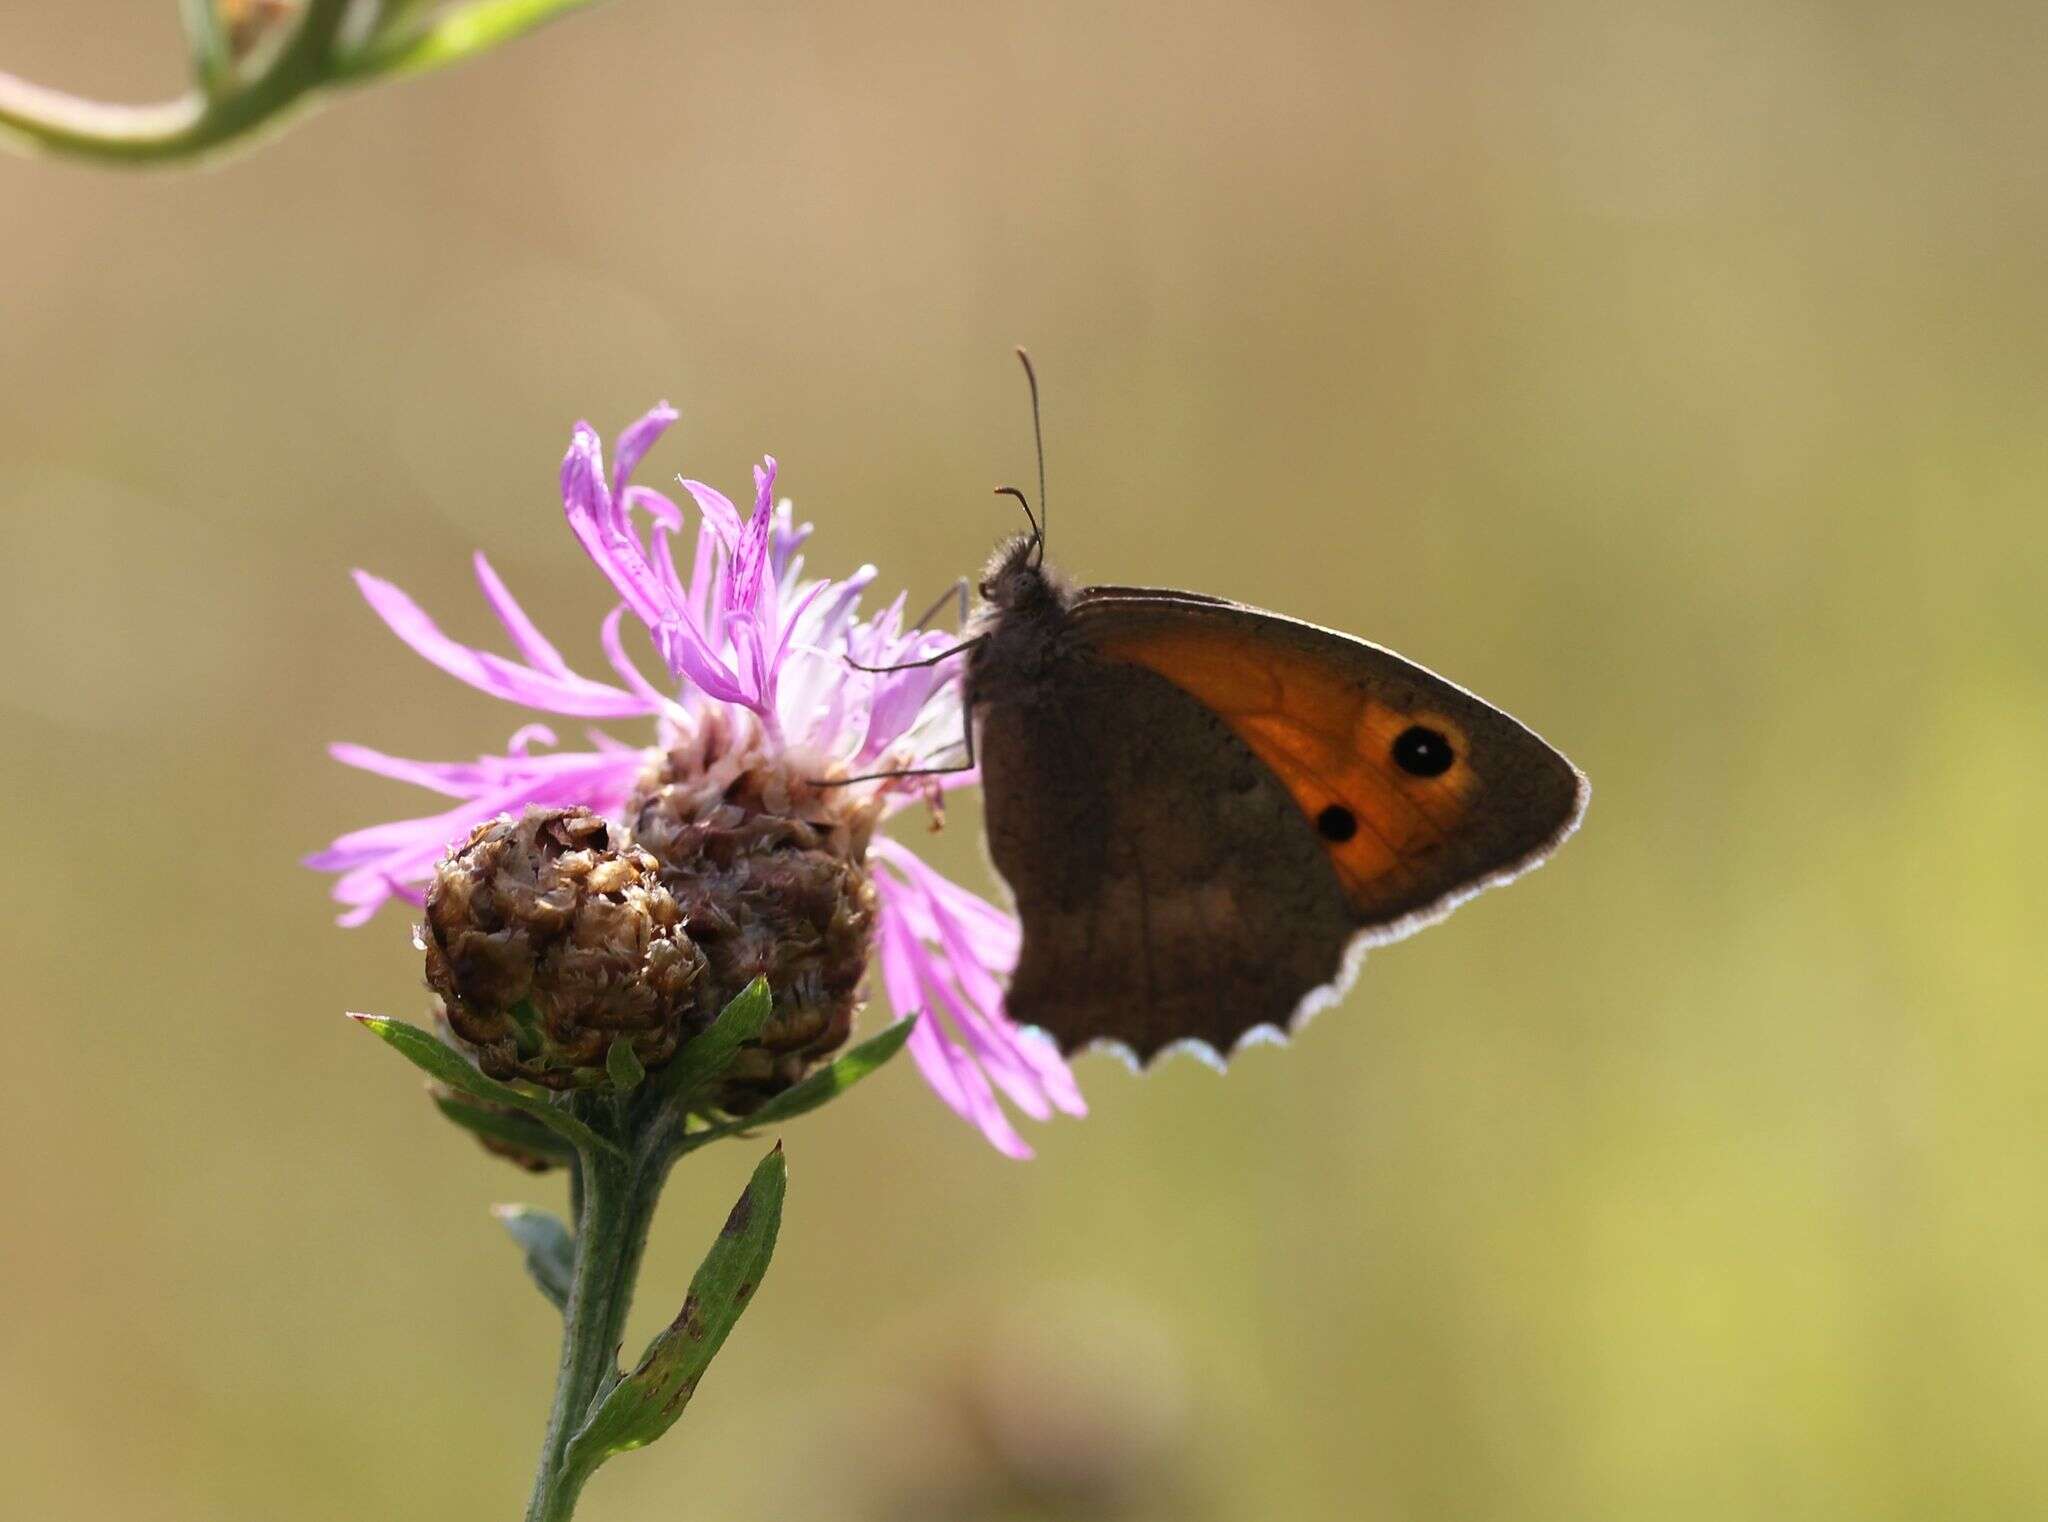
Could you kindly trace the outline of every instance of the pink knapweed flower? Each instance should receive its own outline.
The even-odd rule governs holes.
[[[331,748],[336,760],[455,799],[446,810],[351,831],[307,862],[336,876],[343,925],[361,925],[392,898],[417,906],[438,862],[481,823],[534,806],[583,807],[623,822],[630,801],[655,773],[673,786],[678,765],[703,764],[697,794],[743,772],[752,792],[799,789],[846,825],[875,887],[874,939],[884,988],[898,1016],[917,1020],[908,1047],[932,1089],[1008,1156],[1031,1155],[995,1095],[1037,1120],[1086,1111],[1067,1067],[1048,1040],[1013,1025],[1003,1011],[1003,979],[1016,960],[1020,934],[1014,917],[945,877],[876,827],[894,813],[976,779],[970,771],[935,777],[888,776],[815,791],[817,781],[912,771],[957,757],[963,722],[957,661],[873,674],[858,666],[901,666],[944,650],[954,636],[903,627],[904,597],[864,619],[858,605],[878,573],[866,565],[844,579],[806,578],[801,548],[811,531],[775,493],[776,461],[756,466],[751,515],[702,482],[681,481],[698,518],[687,573],[675,554],[687,515],[674,499],[630,478],[677,414],[664,403],[619,435],[608,474],[597,432],[579,423],[560,471],[568,526],[621,599],[599,629],[610,680],[579,674],[542,634],[480,552],[474,562],[478,583],[516,655],[508,657],[453,641],[396,585],[359,570],[355,578],[370,607],[419,655],[474,688],[547,715],[643,724],[637,742],[589,729],[587,750],[562,749],[547,724],[522,724],[501,752],[469,763],[420,762],[345,743]],[[627,618],[645,630],[663,672],[650,679],[626,649]]]

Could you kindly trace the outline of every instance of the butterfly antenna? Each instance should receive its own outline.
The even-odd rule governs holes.
[[[1017,487],[1005,485],[994,489],[994,495],[1012,497],[1020,504],[1032,528],[1033,540],[1037,545],[1042,546],[1043,540],[1043,532],[1039,521],[1025,493]]]
[[[1020,346],[1015,351],[1026,375],[1030,393],[1039,490],[1038,517],[1033,520],[1038,539],[1036,562],[1042,565],[1045,545],[1045,528],[1049,520],[1046,497],[1045,454],[1043,441],[1039,387],[1033,364],[1027,351]]]

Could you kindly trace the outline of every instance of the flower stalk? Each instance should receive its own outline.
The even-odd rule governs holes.
[[[570,1516],[588,1474],[566,1463],[569,1446],[593,1406],[606,1375],[617,1377],[615,1361],[658,1197],[674,1155],[673,1138],[649,1137],[629,1149],[625,1162],[596,1153],[580,1157],[575,1166],[580,1188],[570,1286],[563,1310],[564,1330],[555,1390],[527,1516],[528,1522],[557,1522]]]
[[[895,1023],[739,1118],[722,1108],[733,1069],[768,1031],[776,1004],[765,982],[756,978],[663,1067],[624,1086],[558,1092],[493,1080],[432,1032],[378,1017],[354,1017],[462,1103],[442,1106],[449,1118],[486,1136],[512,1122],[542,1128],[556,1147],[569,1146],[571,1231],[545,1212],[518,1205],[497,1209],[542,1294],[563,1314],[563,1335],[554,1391],[527,1515],[528,1522],[559,1522],[569,1518],[589,1477],[610,1457],[653,1443],[683,1414],[702,1377],[763,1280],[779,1230],[787,1175],[780,1143],[763,1159],[700,1267],[677,1316],[628,1372],[618,1366],[617,1355],[661,1190],[676,1160],[717,1140],[789,1121],[837,1097],[903,1049],[910,1025]]]
[[[0,70],[0,139],[24,149],[118,166],[198,161],[280,124],[345,87],[445,67],[500,45],[597,0],[477,0],[438,8],[401,0],[307,0],[296,26],[281,44],[266,48],[259,37],[237,48],[235,29],[226,24],[224,0],[181,0],[194,88],[176,100],[139,106],[94,101],[42,86]]]

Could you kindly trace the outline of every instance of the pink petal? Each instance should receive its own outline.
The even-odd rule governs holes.
[[[680,483],[696,502],[704,522],[714,531],[722,545],[730,552],[739,542],[741,527],[738,512],[731,500],[707,484],[684,478]]]
[[[477,768],[471,765],[431,763],[390,756],[358,745],[339,743],[329,746],[329,755],[341,763],[396,780],[410,783],[449,796],[462,797],[473,796],[479,780]]]
[[[480,550],[473,557],[474,570],[486,599],[521,655],[536,669],[561,677],[573,678],[573,674],[555,647],[543,636],[511,594]]]
[[[987,1079],[968,1057],[949,1042],[930,1014],[908,1015],[916,1007],[917,965],[923,953],[901,923],[885,915],[879,931],[879,958],[891,1003],[899,1012],[917,1020],[908,1042],[913,1059],[934,1091],[947,1106],[976,1125],[996,1149],[1013,1158],[1029,1158],[1033,1153],[1003,1115]]]
[[[1022,1099],[1007,1074],[1039,1100],[1074,1116],[1086,1115],[1086,1105],[1067,1065],[1051,1042],[1019,1029],[1004,1014],[1003,991],[992,968],[1013,966],[1015,953],[998,961],[983,954],[987,949],[1012,950],[1007,936],[996,947],[978,943],[997,939],[978,935],[961,914],[932,891],[939,886],[949,887],[963,904],[996,915],[993,907],[949,881],[899,846],[884,856],[899,866],[907,856],[915,863],[918,887],[893,887],[883,895],[884,912],[904,910],[911,894],[940,945],[926,965],[934,980],[931,985],[967,1039],[1014,1102],[1038,1118],[1047,1118]],[[948,997],[948,984],[958,988],[960,1000]]]
[[[693,623],[680,618],[668,622],[655,631],[657,640],[672,671],[687,677],[705,693],[719,701],[755,707],[736,675],[725,663]]]
[[[931,1015],[925,1015],[910,1038],[909,1047],[922,1072],[949,1106],[980,1129],[985,1138],[1002,1154],[1022,1161],[1034,1156],[1033,1150],[1017,1133],[997,1102],[985,1074],[962,1052],[945,1039]],[[952,1080],[952,1093],[941,1087],[940,1073]]]
[[[611,489],[615,495],[622,491],[642,458],[680,414],[664,400],[623,431],[616,440],[616,456]]]
[[[589,556],[639,617],[652,628],[670,612],[663,604],[661,589],[641,546],[605,484],[602,447],[594,430],[584,423],[578,425],[562,464],[561,487],[566,518]]]
[[[1049,1121],[1053,1109],[1031,1073],[988,1028],[979,1011],[971,1008],[943,971],[939,959],[928,955],[920,967],[922,985],[936,1001],[926,1018],[933,1019],[942,1007],[949,1019],[948,1033],[956,1046],[968,1048],[986,1074],[1019,1109],[1035,1120]]]
[[[414,601],[393,584],[359,570],[354,576],[364,598],[400,639],[430,663],[467,684],[496,697],[549,712],[584,717],[638,717],[650,711],[642,701],[625,692],[580,677],[545,674],[464,645],[446,636]]]
[[[628,514],[637,509],[644,512],[657,527],[671,531],[680,531],[684,525],[684,516],[680,507],[663,493],[653,488],[632,484],[618,494],[618,500]]]
[[[309,866],[342,874],[333,887],[333,897],[352,908],[346,922],[358,923],[386,899],[407,894],[409,885],[424,882],[441,856],[482,821],[536,804],[554,806],[582,805],[607,814],[617,811],[645,762],[644,752],[603,752],[532,758],[485,758],[472,771],[493,783],[444,813],[378,824],[346,834],[304,860]],[[348,747],[357,759],[394,760]],[[406,762],[382,769],[393,775]],[[446,774],[473,769],[447,767]]]
[[[621,634],[622,621],[627,609],[622,602],[604,619],[600,633],[602,646],[613,669],[636,695],[653,706],[653,711],[673,710],[677,705],[646,680],[624,650]]]
[[[950,880],[896,840],[879,835],[870,850],[913,880],[923,895],[950,910],[968,936],[975,956],[993,970],[1006,971],[1014,965],[1021,941],[1021,930],[1015,917]]]
[[[685,611],[708,634],[716,635],[718,610],[711,591],[717,580],[724,550],[709,519],[702,519],[699,526]]]
[[[829,581],[819,581],[801,594],[783,630],[781,640],[773,656],[772,666],[779,669],[786,657],[799,622],[814,603],[833,586]]]

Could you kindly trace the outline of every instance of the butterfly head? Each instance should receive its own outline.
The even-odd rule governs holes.
[[[988,605],[1003,612],[1027,612],[1039,605],[1052,606],[1060,602],[1054,577],[1045,570],[1042,561],[1042,539],[1037,530],[1011,535],[1002,542],[991,557],[978,584],[978,592]]]

